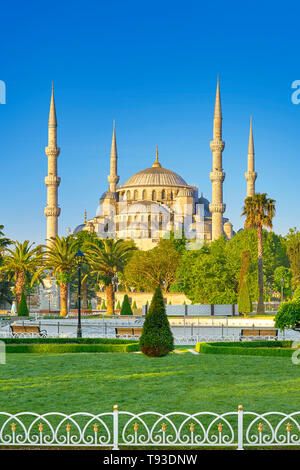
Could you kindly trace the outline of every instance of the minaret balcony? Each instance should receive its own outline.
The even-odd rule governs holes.
[[[254,182],[257,178],[257,173],[253,171],[247,171],[245,174],[246,181]]]
[[[48,146],[46,147],[45,148],[45,152],[48,158],[57,158],[59,156],[60,152],[60,148],[56,146]]]
[[[210,173],[210,178],[211,182],[218,182],[223,183],[226,175],[225,172],[221,171],[213,171],[211,172]]]
[[[223,152],[223,151],[225,147],[225,142],[221,140],[214,140],[210,141],[210,147],[213,153],[214,152]]]
[[[60,208],[56,206],[48,206],[44,208],[44,213],[46,217],[51,216],[59,217],[57,216],[59,216],[61,212],[61,208]]]
[[[226,204],[220,203],[213,203],[209,204],[209,209],[211,213],[224,213],[226,209]]]
[[[49,175],[45,177],[45,183],[47,187],[50,186],[59,186],[61,179],[62,178],[53,175]]]

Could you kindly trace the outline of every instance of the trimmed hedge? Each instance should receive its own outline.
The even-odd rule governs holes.
[[[36,337],[32,338],[1,338],[1,341],[7,344],[72,344],[112,344],[110,345],[117,344],[130,344],[134,343],[138,344],[137,340],[126,339],[108,338],[40,338]]]
[[[126,353],[130,352],[139,351],[139,343],[129,344],[61,344],[53,344],[49,343],[47,344],[8,344],[6,347],[6,353],[36,353],[40,354],[59,353],[101,353],[105,352],[116,353]]]
[[[291,357],[295,350],[291,348],[292,341],[276,341],[276,343],[273,341],[253,341],[249,342],[231,342],[209,343],[196,343],[196,351],[200,353],[207,354],[240,355],[269,356],[286,357]]]

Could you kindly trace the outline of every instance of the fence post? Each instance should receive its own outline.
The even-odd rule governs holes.
[[[238,446],[237,450],[244,450],[243,447],[243,407],[244,406],[240,405],[238,407]]]
[[[118,417],[119,413],[118,409],[118,405],[114,405],[113,412],[113,449],[111,450],[119,450],[118,444],[119,428],[119,421]]]

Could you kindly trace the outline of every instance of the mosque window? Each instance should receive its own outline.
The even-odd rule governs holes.
[[[161,194],[161,198],[164,199],[165,199],[165,190],[163,189]]]

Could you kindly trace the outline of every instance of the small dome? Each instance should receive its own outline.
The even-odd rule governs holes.
[[[85,225],[86,224],[81,224],[76,227],[75,228],[72,233],[73,235],[78,233],[79,232],[84,229]]]
[[[137,173],[128,179],[128,181],[122,187],[130,187],[137,186],[141,187],[146,186],[181,186],[185,187],[189,185],[186,182],[181,176],[174,172],[170,170],[163,168],[159,166],[153,166],[150,168],[148,168]]]

